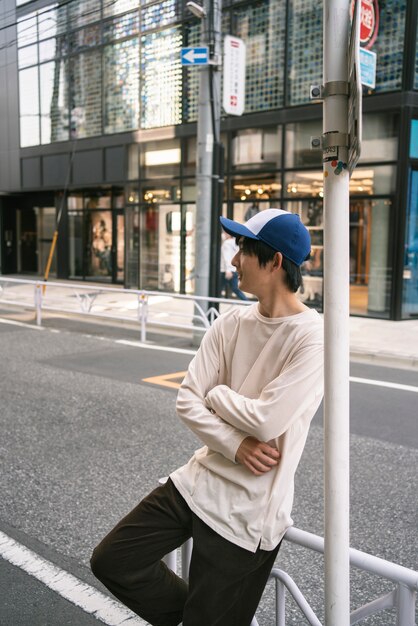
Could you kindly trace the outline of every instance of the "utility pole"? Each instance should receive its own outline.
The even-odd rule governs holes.
[[[197,190],[196,213],[195,242],[195,294],[199,296],[209,296],[210,288],[210,272],[212,243],[216,244],[217,232],[214,228],[213,214],[214,210],[214,162],[218,161],[220,137],[220,88],[221,32],[221,0],[204,0],[203,10],[201,15],[202,23],[201,45],[209,47],[209,64],[200,68],[198,117],[197,132],[196,182]],[[186,4],[193,13],[197,14],[196,7],[190,2]]]
[[[322,138],[324,186],[324,274],[325,374],[324,427],[325,448],[325,626],[350,626],[349,519],[349,161],[348,106],[349,102],[348,61],[350,21],[349,14],[349,0],[323,0],[324,13],[323,90],[323,134]]]

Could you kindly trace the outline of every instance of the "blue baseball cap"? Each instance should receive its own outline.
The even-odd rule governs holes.
[[[299,215],[288,212],[281,209],[272,208],[261,211],[242,224],[221,216],[220,219],[223,229],[229,234],[235,237],[243,236],[252,239],[261,241],[280,253],[298,266],[299,266],[310,256],[311,242],[309,231],[301,222]]]

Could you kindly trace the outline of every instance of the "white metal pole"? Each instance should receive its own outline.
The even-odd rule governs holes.
[[[325,334],[325,390],[324,413],[325,469],[325,626],[350,626],[349,562],[349,173],[347,168],[348,152],[341,139],[341,134],[347,134],[348,118],[348,98],[338,84],[348,82],[349,0],[324,0],[324,88],[323,121],[324,137],[332,142],[327,145],[336,147],[335,160],[324,162],[324,312]],[[335,145],[329,138],[333,134],[335,138]]]

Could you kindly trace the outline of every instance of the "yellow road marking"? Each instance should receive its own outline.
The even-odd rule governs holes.
[[[178,389],[183,381],[184,377],[187,372],[183,370],[182,372],[178,372],[170,374],[161,375],[142,379],[144,383],[145,382],[162,386]],[[174,382],[177,380],[179,382]]]

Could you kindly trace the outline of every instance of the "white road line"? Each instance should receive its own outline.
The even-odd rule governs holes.
[[[146,626],[147,622],[142,620],[128,609],[114,600],[38,555],[0,531],[0,556],[12,564],[20,568],[44,584],[52,590],[84,611],[109,626]]]
[[[45,328],[44,327],[31,324],[8,319],[0,318],[0,323],[18,326],[38,330],[45,330]]]
[[[418,387],[410,385],[406,385],[402,384],[370,379],[359,378],[355,377],[350,377],[350,381],[356,383],[365,384],[374,386],[385,387],[398,390],[418,393]]]
[[[193,350],[183,349],[174,347],[162,346],[147,344],[137,341],[118,339],[120,340],[114,340],[114,343],[151,350],[170,352],[181,354],[195,355],[197,351]],[[389,388],[404,391],[418,393],[418,387],[416,386],[402,384],[370,379],[355,377],[350,377],[350,382],[369,385]],[[16,321],[0,318],[0,323],[16,325],[38,330],[46,330],[45,327],[41,327]],[[107,339],[107,338],[94,335],[86,335],[86,336],[98,339]],[[52,329],[47,329],[53,332],[59,332]]]
[[[139,342],[127,340],[115,340],[115,343],[125,345],[142,348],[143,349],[171,352],[182,354],[196,355],[196,351],[192,350],[170,347],[161,346],[146,344],[142,342]]]

